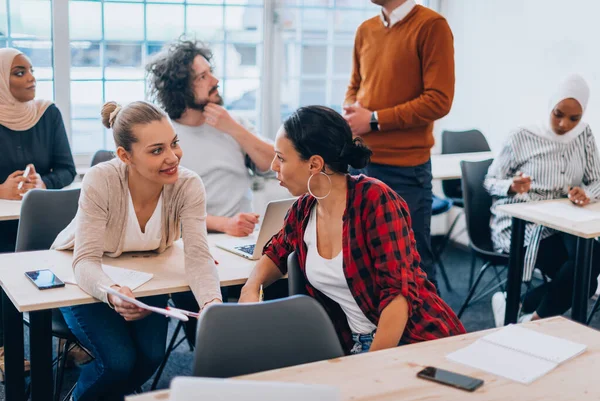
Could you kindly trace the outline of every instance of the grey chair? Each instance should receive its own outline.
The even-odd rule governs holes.
[[[49,249],[56,237],[73,219],[77,213],[80,189],[72,189],[68,190],[30,190],[23,198],[15,251],[22,252]],[[60,351],[60,340],[55,363],[56,367],[54,400],[58,400],[61,392],[65,365],[69,350],[78,345],[85,350],[71,332],[60,311],[56,308],[52,313],[52,335],[65,341],[64,348]],[[66,398],[70,397],[72,388]]]
[[[478,130],[474,129],[465,131],[443,131],[441,135],[442,142],[441,151],[442,154],[485,152],[490,151],[490,147],[484,135]],[[464,203],[461,179],[455,179],[453,180],[446,180],[442,181],[442,187],[443,193],[447,200],[451,201],[451,205],[463,209],[463,211],[457,215],[451,224],[447,232],[438,245],[434,250],[435,255],[440,259],[460,218],[464,211]],[[469,279],[469,286],[473,285],[474,272],[472,269]]]
[[[500,274],[497,269],[498,265],[503,267],[508,266],[509,254],[494,252],[491,236],[491,230],[490,226],[492,198],[482,184],[493,159],[483,161],[469,162],[464,161],[460,162],[462,175],[462,188],[464,196],[464,203],[466,222],[470,245],[473,255],[472,272],[474,268],[474,262],[477,257],[483,260],[484,264],[481,268],[474,282],[470,287],[468,294],[457,315],[459,319],[471,302],[475,302],[504,285],[507,279],[501,279]],[[498,283],[490,289],[486,288],[494,281],[488,283],[477,297],[473,299],[476,291],[484,275],[489,268],[493,268]]]
[[[287,261],[288,273],[288,291],[290,296],[295,295],[308,295],[306,288],[306,279],[299,266],[296,252],[292,252],[288,257]]]
[[[98,150],[94,155],[91,162],[91,167],[92,167],[99,163],[111,160],[116,156],[114,152],[107,150]]]
[[[198,323],[193,372],[194,376],[225,378],[345,356],[332,323],[325,311],[317,301],[309,296],[297,295],[291,297],[258,303],[240,304],[215,304],[203,311]]]

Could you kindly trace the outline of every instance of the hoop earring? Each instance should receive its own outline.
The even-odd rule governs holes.
[[[330,185],[329,191],[325,196],[319,197],[315,196],[311,190],[310,185],[310,183],[311,179],[316,175],[311,175],[308,180],[307,185],[309,194],[315,198],[315,199],[320,200],[327,198],[330,194],[332,189],[332,183],[330,178],[327,174],[322,171],[318,173],[321,174],[325,176],[328,180]]]

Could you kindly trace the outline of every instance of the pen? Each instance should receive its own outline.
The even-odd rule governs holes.
[[[264,298],[263,287],[262,283],[260,286],[259,293],[259,302],[262,302]]]
[[[215,264],[215,265],[219,265],[219,262],[215,259],[213,259]]]
[[[23,175],[24,178],[27,178],[29,174],[31,169],[31,165],[27,165]],[[21,181],[18,185],[18,190],[21,190],[23,186],[24,181]]]

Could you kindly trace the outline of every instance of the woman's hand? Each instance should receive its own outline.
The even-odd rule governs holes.
[[[520,194],[529,192],[531,185],[531,177],[526,175],[519,171],[516,176],[513,178],[513,182],[510,187],[509,193],[514,194]]]
[[[23,185],[21,189],[21,197],[28,191],[32,189],[46,189],[46,186],[41,177],[36,171],[33,164],[29,164],[28,166],[30,169],[29,175],[27,176]]]
[[[569,190],[568,197],[568,199],[574,204],[578,206],[584,206],[590,203],[590,198],[588,197],[583,189],[579,187],[574,187]]]
[[[151,311],[140,308],[116,296],[109,294],[108,299],[109,303],[114,307],[115,311],[121,315],[126,321],[133,321],[142,319],[149,315]],[[129,287],[121,287],[114,285],[110,287],[116,289],[120,293],[132,298],[136,298]]]
[[[4,183],[0,185],[0,199],[15,200],[22,200],[22,194],[18,187],[21,182],[25,185],[26,179],[23,175],[24,171],[18,170],[8,176]]]

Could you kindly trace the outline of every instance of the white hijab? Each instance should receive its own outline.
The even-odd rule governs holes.
[[[557,90],[550,99],[545,116],[541,123],[533,126],[527,127],[528,130],[537,135],[555,142],[562,143],[568,143],[577,138],[580,134],[584,132],[588,124],[584,122],[582,118],[576,126],[565,134],[561,135],[556,134],[551,128],[550,123],[551,114],[556,105],[565,99],[572,98],[579,102],[582,108],[582,114],[584,114],[588,103],[590,92],[589,86],[583,78],[577,74],[573,74],[563,81]]]
[[[25,131],[33,127],[38,122],[52,102],[44,100],[33,100],[26,102],[21,102],[14,98],[10,91],[10,74],[12,65],[14,58],[22,53],[18,50],[11,48],[2,48],[0,51],[0,124],[14,131]]]

